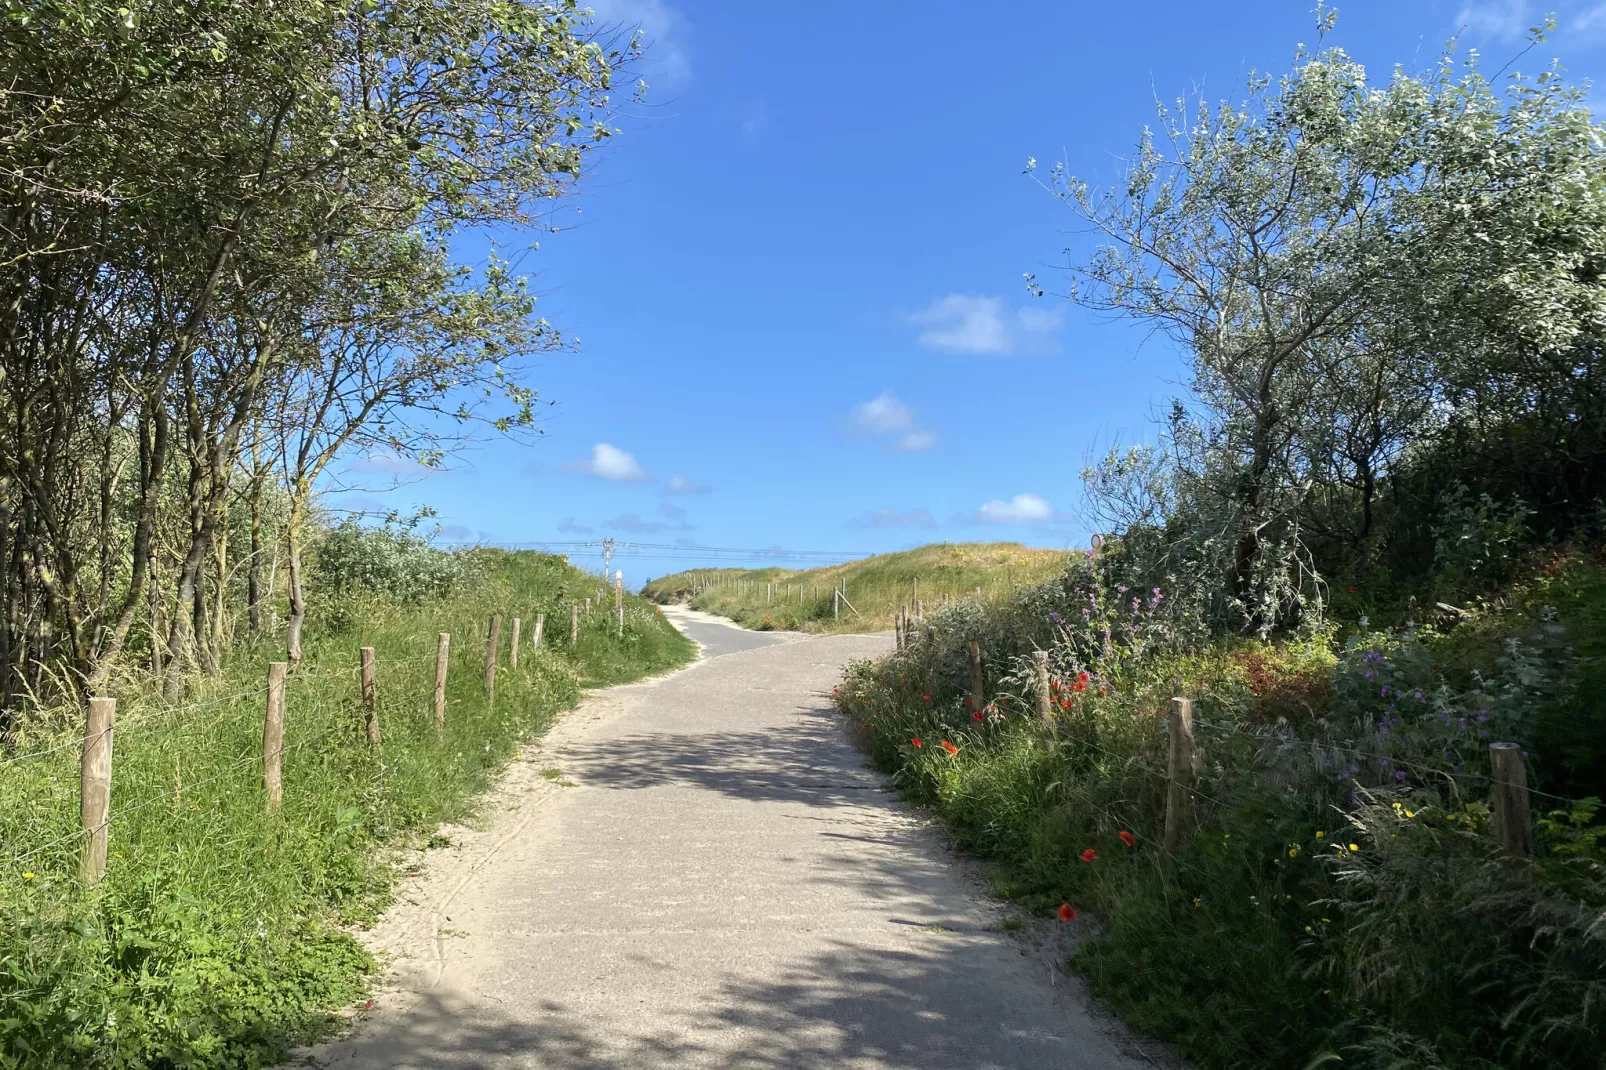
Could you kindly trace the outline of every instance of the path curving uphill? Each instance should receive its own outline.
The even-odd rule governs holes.
[[[703,647],[703,660],[671,676],[596,693],[511,768],[484,828],[452,830],[453,847],[430,853],[369,939],[393,967],[392,981],[346,1037],[303,1053],[313,1065],[352,1070],[411,1068],[602,1070],[689,1068],[924,1070],[995,1068],[1135,1068],[1149,1066],[1111,1020],[1091,1014],[1081,988],[1056,970],[1034,936],[1001,931],[1002,909],[849,744],[826,697],[847,660],[885,652],[887,637],[757,634],[673,607],[665,611]]]

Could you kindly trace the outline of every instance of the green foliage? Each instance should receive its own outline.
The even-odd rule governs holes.
[[[405,604],[443,596],[450,588],[469,579],[473,560],[468,554],[454,553],[434,546],[411,530],[395,525],[376,527],[348,519],[328,530],[318,543],[314,568],[315,581],[321,589],[334,594],[362,593],[381,596]]]
[[[987,605],[967,604],[937,615],[935,639],[878,661],[853,663],[835,697],[870,755],[910,797],[936,809],[961,845],[992,864],[994,889],[1034,912],[1049,914],[1063,901],[1097,913],[1100,938],[1085,941],[1073,964],[1134,1028],[1174,1041],[1200,1068],[1285,1068],[1330,1063],[1373,1068],[1596,1067],[1606,1034],[1606,933],[1601,924],[1606,868],[1596,802],[1589,799],[1541,819],[1534,866],[1509,863],[1488,836],[1488,741],[1509,738],[1530,749],[1536,782],[1550,775],[1542,740],[1545,710],[1576,687],[1579,662],[1545,640],[1544,615],[1511,611],[1448,637],[1421,628],[1353,633],[1335,654],[1329,635],[1283,643],[1181,640],[1167,616],[1167,595],[1117,589],[1124,565],[1117,545],[1075,561],[1064,579]],[[1159,846],[1165,821],[1166,703],[1176,693],[1194,696],[1198,766],[1182,848],[1169,860]],[[1053,724],[1038,722],[1027,658],[1035,647],[1051,651]],[[985,649],[989,705],[970,708],[964,644],[975,637]],[[1575,562],[1567,588],[1587,587],[1586,568]]]
[[[266,813],[260,784],[261,690],[269,650],[244,649],[233,654],[220,677],[170,713],[148,690],[120,692],[107,880],[89,891],[76,879],[76,748],[9,764],[0,787],[0,837],[9,860],[0,876],[0,1067],[262,1067],[328,1027],[331,1010],[357,997],[373,964],[347,927],[370,919],[388,903],[392,874],[379,849],[398,842],[425,843],[438,822],[463,818],[519,744],[580,698],[581,677],[620,680],[671,668],[689,659],[693,648],[650,604],[630,599],[625,642],[609,637],[598,613],[571,645],[567,606],[594,593],[598,581],[549,555],[472,550],[450,592],[422,600],[371,598],[337,629],[320,623],[287,687],[283,810]],[[526,618],[545,611],[549,622],[540,652],[525,644],[516,673],[506,669],[506,629],[494,710],[486,707],[482,692],[485,617],[493,610]],[[360,644],[377,648],[382,750],[363,743],[355,652]],[[436,634],[453,634],[444,741],[437,742],[431,712]]]

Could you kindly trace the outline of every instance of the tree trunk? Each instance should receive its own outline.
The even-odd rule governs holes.
[[[247,581],[249,631],[252,638],[257,638],[261,633],[262,567],[262,533],[261,502],[263,482],[260,464],[253,446],[253,470],[250,491],[250,554]]]
[[[299,664],[303,656],[301,637],[307,610],[303,586],[302,545],[301,539],[304,520],[306,487],[294,487],[292,493],[286,535],[288,564],[289,610],[287,637],[287,659],[291,665]]]

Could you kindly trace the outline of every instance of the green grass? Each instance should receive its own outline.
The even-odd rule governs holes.
[[[176,709],[165,709],[139,680],[119,688],[107,877],[87,891],[76,879],[77,746],[0,766],[0,841],[8,858],[0,878],[0,1067],[244,1067],[264,1065],[328,1027],[330,1010],[358,997],[374,964],[347,928],[372,918],[388,904],[392,875],[379,849],[399,843],[429,844],[439,822],[465,818],[519,745],[579,699],[583,682],[612,683],[674,668],[695,651],[649,602],[628,598],[624,638],[614,635],[612,610],[583,619],[578,642],[570,644],[568,604],[594,595],[597,581],[549,555],[482,552],[483,571],[439,603],[410,607],[363,599],[328,606],[321,627],[309,629],[308,657],[287,681],[283,811],[265,811],[259,766],[265,665],[280,654],[270,647],[236,650],[219,676],[200,685]],[[505,623],[494,708],[482,694],[487,615],[497,611],[527,622],[517,670],[509,669]],[[375,646],[382,745],[376,750],[362,741],[356,648]],[[453,635],[444,739],[436,740],[432,701],[436,634]],[[8,758],[60,743],[64,738],[37,735],[19,740]],[[533,617],[548,614],[542,651],[528,645]]]
[[[1606,829],[1587,800],[1565,817],[1536,815],[1538,853],[1532,870],[1511,866],[1488,834],[1486,743],[1461,748],[1461,734],[1489,693],[1500,697],[1492,729],[1528,748],[1534,782],[1580,788],[1606,753],[1606,737],[1596,733],[1598,653],[1606,617],[1606,567],[1573,556],[1552,566],[1445,635],[1379,637],[1352,655],[1336,653],[1326,636],[1274,644],[1228,639],[1126,659],[1098,641],[1100,624],[1047,626],[1080,617],[1087,590],[1068,581],[981,604],[960,604],[937,615],[935,642],[851,666],[835,697],[873,761],[944,820],[956,844],[988,863],[991,888],[1022,912],[1050,918],[1062,902],[1084,911],[1095,927],[1071,963],[1135,1030],[1174,1043],[1198,1070],[1278,1070],[1328,1065],[1387,1070],[1600,1069],[1606,1034]],[[1198,768],[1185,835],[1175,855],[1164,853],[1167,698],[1194,696]],[[1428,701],[1396,697],[1395,754],[1411,772],[1358,762],[1359,776],[1341,770],[1358,752],[1384,745],[1353,727],[1373,723],[1385,704],[1366,671],[1405,674],[1385,677],[1408,694],[1418,686]],[[1033,648],[1049,649],[1057,688],[1052,727],[1037,720],[1028,669]],[[980,722],[969,705],[965,643],[982,643],[989,705]],[[1536,797],[1536,811],[1562,805]]]
[[[955,601],[994,600],[1054,576],[1065,568],[1066,552],[1026,547],[1017,543],[942,543],[807,571],[718,569],[686,571],[655,579],[643,587],[643,596],[662,603],[689,601],[691,607],[724,616],[752,629],[818,632],[863,632],[891,628],[896,612],[919,599],[927,614]],[[833,614],[832,588],[844,581],[850,607],[842,606],[839,617]]]

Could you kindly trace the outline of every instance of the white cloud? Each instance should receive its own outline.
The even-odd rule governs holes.
[[[555,528],[559,534],[591,535],[595,533],[593,528],[577,523],[572,517],[560,521]]]
[[[611,481],[635,483],[650,482],[653,478],[641,466],[632,454],[606,443],[597,443],[588,459],[571,461],[564,466],[567,470]]]
[[[670,475],[665,487],[665,492],[671,494],[692,495],[709,493],[712,488],[705,485],[698,484],[678,472]]]
[[[1002,524],[1030,524],[1047,522],[1055,518],[1054,508],[1044,499],[1036,494],[1025,493],[1016,495],[1007,502],[1000,499],[988,500],[980,508],[974,518],[983,522]]]
[[[1516,40],[1522,38],[1533,23],[1528,0],[1482,0],[1463,6],[1456,18],[1457,26],[1463,26],[1474,34],[1506,40]]]
[[[913,410],[889,391],[883,391],[878,397],[854,407],[852,414],[853,425],[860,432],[874,436],[894,436],[891,446],[895,449],[912,452],[931,448],[938,440],[934,432],[918,427]]]
[[[878,396],[853,408],[854,422],[862,429],[872,433],[892,433],[910,431],[914,425],[912,410],[887,390]]]
[[[1006,309],[1003,298],[978,295],[948,294],[909,317],[911,323],[923,329],[917,339],[923,346],[957,352],[991,355],[1046,352],[1052,349],[1052,336],[1064,323],[1063,308],[1021,307],[1012,314]]]
[[[683,13],[659,0],[591,0],[589,5],[595,12],[600,23],[606,26],[621,27],[630,33],[639,28],[645,48],[645,68],[649,74],[648,81],[669,85],[684,83],[691,75],[689,57],[685,45],[688,27]]]
[[[1012,350],[1002,313],[1002,298],[950,294],[910,317],[911,322],[924,328],[919,337],[919,343],[930,347],[964,352],[988,354],[1006,354]]]
[[[430,467],[411,457],[405,456],[386,450],[369,452],[364,457],[350,465],[349,471],[358,472],[381,473],[398,477],[419,477],[434,474],[438,469]]]

